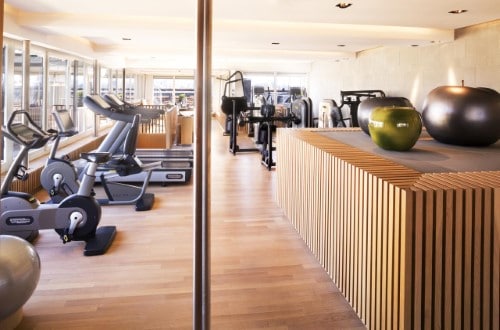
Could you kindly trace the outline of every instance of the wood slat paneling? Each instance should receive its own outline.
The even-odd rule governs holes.
[[[499,219],[500,207],[498,192],[500,185],[500,172],[422,173],[323,136],[313,129],[278,129],[277,143],[280,147],[276,197],[280,206],[296,229],[366,325],[372,329],[467,329],[472,328],[497,329],[499,322]]]

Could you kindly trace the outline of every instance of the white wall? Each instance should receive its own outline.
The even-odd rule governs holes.
[[[379,48],[359,53],[356,58],[344,61],[323,61],[313,63],[310,75],[310,90],[309,95],[313,101],[314,112],[317,114],[319,102],[323,99],[333,99],[340,104],[340,90],[382,89],[387,96],[402,96],[408,98],[417,109],[421,110],[426,95],[434,88],[443,85],[461,85],[463,80],[465,85],[474,87],[481,86],[495,89],[500,92],[500,20],[495,21],[461,29],[455,31],[455,41],[447,43],[418,47],[390,47]]]

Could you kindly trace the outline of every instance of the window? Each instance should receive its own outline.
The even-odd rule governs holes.
[[[101,68],[100,71],[100,93],[101,95],[105,95],[111,92],[111,84],[110,73],[110,69],[106,68]]]
[[[306,95],[307,78],[307,74],[279,73],[243,73],[245,80],[251,80],[252,101],[257,107],[265,100],[266,103],[271,103],[277,105],[281,105],[289,108],[293,100],[302,95]]]
[[[27,106],[30,116],[34,120],[36,124],[43,128],[45,128],[46,115],[44,111],[44,58],[42,53],[34,52],[30,52],[29,69],[29,103]]]
[[[124,100],[131,103],[136,101],[135,86],[136,80],[134,75],[131,75],[127,74],[125,80],[125,96]]]
[[[52,115],[49,114],[53,110],[54,106],[62,106],[69,110],[73,118],[74,115],[72,112],[73,106],[70,101],[70,96],[66,87],[70,85],[69,72],[69,60],[51,56],[48,60],[48,80],[47,107],[49,115],[48,116],[48,128],[58,129]]]
[[[94,75],[95,62],[63,53],[59,53],[37,45],[33,45],[28,41],[22,41],[4,37],[3,52],[2,81],[2,115],[5,123],[14,110],[26,109],[37,124],[45,129],[57,127],[51,113],[55,105],[63,106],[70,110],[74,121],[80,134],[62,143],[68,143],[94,132],[94,113],[84,108],[83,97],[88,94],[95,93],[96,83]],[[2,170],[6,171],[21,147],[8,139],[4,139],[2,145]],[[50,144],[44,148],[30,151],[30,159],[34,159],[40,156],[46,157]],[[28,68],[27,75],[23,71],[24,66]],[[27,48],[30,55],[26,56]]]
[[[6,123],[10,115],[13,111],[22,109],[23,85],[23,45],[21,41],[4,38],[3,52],[2,81],[2,110],[3,122]],[[2,149],[2,171],[7,170],[13,159],[20,150],[20,146],[14,143],[10,140],[6,138],[3,138]]]
[[[121,99],[123,99],[123,71],[121,70],[113,70],[112,73],[111,88],[111,92],[115,94]]]
[[[174,98],[173,94],[174,88],[174,78],[167,78],[155,77],[153,81],[153,86],[154,90],[153,97],[154,95],[153,104],[157,105],[174,104]]]
[[[154,104],[160,105],[163,104],[175,104],[180,108],[194,108],[194,77],[154,77],[153,81],[154,95]]]

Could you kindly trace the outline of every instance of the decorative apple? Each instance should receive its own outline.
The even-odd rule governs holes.
[[[392,107],[378,107],[372,110],[368,124],[369,133],[373,141],[380,147],[387,150],[402,151],[410,150],[416,143],[421,133],[422,127],[421,114],[412,107],[406,107],[394,106]]]
[[[403,97],[375,97],[373,98],[368,98],[362,101],[359,105],[357,112],[358,123],[361,129],[367,134],[369,134],[368,124],[371,112],[378,107],[388,107],[392,106],[407,107],[414,107],[409,100]]]
[[[482,87],[476,88],[464,86],[441,86],[432,90],[426,97],[422,111],[422,117],[423,123],[430,135],[435,139],[443,143],[466,146],[486,146],[495,143],[500,137],[500,94],[493,89]]]

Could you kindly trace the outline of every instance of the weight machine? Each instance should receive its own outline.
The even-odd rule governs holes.
[[[346,121],[349,120],[352,127],[359,127],[357,113],[359,105],[364,99],[376,97],[385,97],[385,93],[380,90],[357,90],[355,91],[341,91],[341,104],[335,109],[334,107],[335,113],[331,114],[332,118],[332,122],[334,122],[334,127],[347,127]],[[350,117],[344,117],[342,109],[346,105],[349,109]]]
[[[244,81],[241,71],[236,71],[226,81],[222,98],[221,109],[226,116],[226,130],[225,135],[230,135],[229,144],[229,151],[235,156],[237,152],[260,151],[262,155],[261,163],[269,169],[276,165],[272,157],[273,150],[275,149],[272,144],[272,133],[275,122],[284,122],[288,124],[298,119],[293,112],[283,116],[275,116],[275,106],[272,104],[266,104],[265,98],[262,98],[262,105],[259,107],[249,107],[246,95],[234,96],[228,96],[229,91],[228,89],[231,84],[235,84],[235,91],[239,86],[244,95],[245,89],[243,85]],[[240,148],[237,142],[237,138],[238,134],[237,130],[238,126],[243,126],[247,124],[253,125],[255,123],[259,123],[261,127],[265,126],[265,136],[261,142],[262,148]],[[260,110],[260,115],[256,116],[252,114],[254,110]]]

